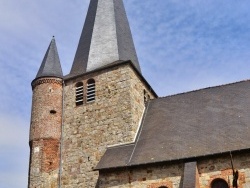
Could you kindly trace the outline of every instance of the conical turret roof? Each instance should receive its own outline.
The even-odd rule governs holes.
[[[91,0],[90,3],[87,15],[78,46],[70,74],[72,76],[80,74],[91,71],[110,64],[116,61],[121,60],[131,60],[135,67],[140,73],[140,68],[134,45],[128,21],[125,10],[124,5],[122,0]]]
[[[46,77],[56,77],[63,78],[63,75],[62,70],[58,53],[55,40],[54,37],[53,37],[45,55],[39,70],[36,76],[36,80],[37,78]]]

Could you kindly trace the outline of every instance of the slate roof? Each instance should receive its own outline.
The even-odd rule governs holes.
[[[131,33],[128,21],[122,0],[91,0],[85,22],[79,42],[72,67],[70,73],[70,77],[75,76],[87,72],[92,71],[99,68],[109,64],[112,62],[120,60],[126,61],[127,60],[131,60],[140,73],[140,68]]]
[[[55,39],[53,38],[47,50],[43,60],[41,64],[40,68],[36,76],[36,80],[37,78],[46,77],[54,77],[63,78],[63,75],[62,70],[58,53],[56,45]]]
[[[213,155],[231,151],[236,151],[250,148],[250,80],[216,87],[208,88],[186,93],[156,99],[149,102],[145,112],[143,121],[135,143],[128,145],[124,145],[108,148],[106,152],[95,169],[104,169],[138,165],[199,157],[209,155]]]

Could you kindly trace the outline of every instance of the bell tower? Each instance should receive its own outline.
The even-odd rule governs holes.
[[[91,0],[79,43],[70,73],[64,77],[64,113],[63,134],[62,157],[62,177],[60,182],[62,187],[81,187],[92,188],[97,187],[101,182],[98,181],[98,173],[95,168],[108,146],[133,142],[134,140],[145,110],[145,98],[149,98],[153,99],[157,96],[147,82],[142,76],[131,33],[123,2],[122,0]]]
[[[31,125],[30,130],[30,156],[29,187],[36,188],[72,187],[77,188],[97,188],[101,183],[98,179],[99,175],[95,168],[106,150],[110,145],[130,144],[134,142],[146,109],[145,101],[158,97],[142,75],[124,6],[122,0],[90,0],[89,8],[70,73],[63,77],[54,37],[52,40],[46,53],[36,77],[32,83],[33,92]]]
[[[57,187],[58,183],[60,152],[61,127],[62,121],[62,71],[54,37],[49,46],[36,77],[32,82],[33,97],[32,100],[32,109],[29,144],[30,146],[30,157],[29,180],[29,188],[44,187]]]

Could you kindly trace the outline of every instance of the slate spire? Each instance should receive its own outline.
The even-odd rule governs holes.
[[[58,53],[56,45],[55,39],[54,36],[47,50],[41,65],[39,70],[36,76],[36,80],[37,78],[46,77],[54,77],[63,78],[63,75],[62,70]]]
[[[122,0],[90,0],[90,3],[84,26],[82,32],[71,70],[70,75],[75,75],[91,71],[110,64],[116,61],[121,60],[131,60],[135,67],[140,73],[140,68],[133,41],[128,21],[125,10],[124,5]]]

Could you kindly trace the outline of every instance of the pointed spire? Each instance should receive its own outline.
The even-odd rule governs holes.
[[[74,60],[71,70],[70,75],[75,75],[91,71],[119,60],[131,60],[140,73],[140,68],[133,41],[132,36],[129,25],[124,6],[122,0],[91,0],[90,3],[87,15]]]
[[[62,78],[63,76],[63,75],[60,62],[58,53],[54,36],[53,35],[53,39],[52,39],[50,44],[45,55],[39,70],[36,76],[36,80],[37,78],[46,77],[57,77]]]

